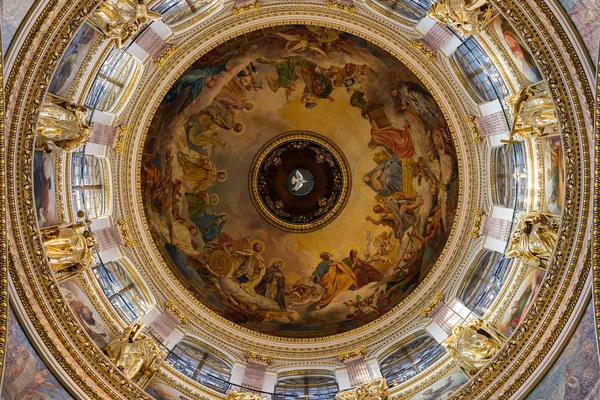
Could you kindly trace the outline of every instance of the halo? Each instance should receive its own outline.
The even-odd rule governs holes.
[[[241,131],[237,132],[232,128],[230,131],[234,136],[241,136],[245,132],[246,126],[243,122],[236,122],[242,125],[242,127]]]
[[[349,245],[346,250],[345,256],[348,257],[352,249],[353,250],[357,250],[357,251],[360,255],[360,247],[359,245],[354,243],[354,244]]]
[[[248,103],[252,105],[252,108],[250,109],[243,108],[243,112],[247,113],[251,113],[255,111],[256,109],[256,104],[252,101],[246,101],[246,103]]]
[[[250,245],[250,247],[252,250],[255,244],[260,244],[262,246],[262,250],[260,252],[262,253],[265,249],[266,248],[265,244],[262,240],[256,239],[252,241]]]
[[[209,203],[212,205],[217,205],[219,203],[220,199],[218,195],[219,194],[214,193],[210,195],[209,196]]]
[[[219,169],[216,174],[216,178],[219,182],[223,182],[227,180],[228,176],[228,174],[226,170],[224,169]],[[221,172],[225,174],[225,177],[223,178],[219,178],[218,176]]]
[[[281,270],[285,268],[285,262],[282,258],[276,257],[274,258],[272,258],[269,262],[269,266],[274,264],[274,263],[279,261],[280,263],[281,261],[282,265],[280,268]]]

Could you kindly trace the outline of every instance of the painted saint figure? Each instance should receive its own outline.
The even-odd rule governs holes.
[[[194,223],[200,231],[203,239],[206,244],[210,243],[212,241],[218,237],[221,232],[224,225],[229,220],[229,216],[225,213],[219,214],[220,215],[212,214],[205,213],[192,219]]]
[[[269,268],[265,271],[265,275],[256,287],[256,293],[276,302],[277,302],[281,311],[286,311],[285,296],[285,277],[282,272],[284,265],[282,260],[278,260],[273,262]]]
[[[245,291],[252,296],[256,296],[257,294],[255,290],[256,286],[261,282],[265,274],[265,264],[262,253],[264,249],[262,243],[257,242],[252,245],[252,250],[238,250],[231,253],[235,274],[234,278],[246,277],[247,281],[240,284],[240,287]]]
[[[391,226],[394,230],[394,234],[397,239],[402,239],[407,229],[416,223],[416,219],[413,213],[416,208],[420,207],[423,203],[415,203],[411,200],[388,200],[383,205],[378,204],[373,207],[373,212],[379,215],[379,219],[375,219],[367,215],[366,219],[376,225]]]
[[[193,101],[197,97],[205,86],[211,88],[215,86],[216,82],[214,78],[218,74],[228,70],[223,66],[208,66],[194,69],[187,73],[180,79],[177,82],[167,93],[165,97],[167,102],[173,102],[186,88],[190,87],[190,96]]]
[[[328,305],[337,295],[346,291],[355,289],[356,285],[356,274],[346,264],[332,260],[331,259],[332,254],[328,252],[324,252],[320,254],[321,261],[312,275],[314,284],[315,282],[325,289],[325,293],[321,297],[316,306],[318,310]]]
[[[384,278],[381,273],[371,265],[358,257],[358,250],[352,249],[349,254],[349,256],[341,261],[353,270],[356,278],[356,289],[360,289],[362,287],[367,285],[372,282],[377,282]]]
[[[381,163],[363,177],[363,180],[369,187],[382,196],[386,197],[403,190],[403,174],[401,162],[397,155],[393,155],[391,158]]]

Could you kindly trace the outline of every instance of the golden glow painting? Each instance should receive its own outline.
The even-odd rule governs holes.
[[[228,320],[258,332],[285,337],[320,337],[346,332],[372,321],[398,305],[428,274],[441,253],[453,225],[459,194],[456,152],[450,130],[433,96],[408,68],[384,50],[353,35],[322,27],[292,25],[256,31],[222,44],[193,63],[167,92],[155,115],[144,143],[141,177],[141,191],[150,232],[167,263],[181,282],[201,303]],[[293,130],[307,130],[326,137],[340,147],[352,170],[352,189],[347,205],[334,221],[315,232],[298,234],[279,230],[262,218],[250,201],[248,172],[259,149],[270,139]]]

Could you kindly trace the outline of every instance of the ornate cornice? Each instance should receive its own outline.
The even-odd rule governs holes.
[[[428,317],[432,310],[437,307],[440,303],[444,302],[444,296],[439,292],[438,292],[433,299],[429,305],[421,310],[420,314],[425,317]]]
[[[274,357],[256,353],[249,350],[246,350],[245,354],[247,360],[251,360],[256,361],[260,363],[267,364],[267,365],[271,363]]]
[[[177,319],[183,323],[189,322],[190,318],[189,316],[180,311],[172,300],[168,300],[165,305],[165,308],[169,310]]]

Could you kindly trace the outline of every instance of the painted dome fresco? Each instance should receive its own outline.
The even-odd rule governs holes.
[[[141,171],[141,194],[150,233],[171,271],[200,303],[230,321],[268,335],[296,338],[324,337],[349,331],[372,321],[395,307],[423,281],[435,264],[451,232],[459,196],[457,156],[450,129],[434,97],[411,70],[385,50],[351,34],[318,26],[289,25],[254,31],[221,44],[198,59],[170,87],[155,114],[144,143]]]

